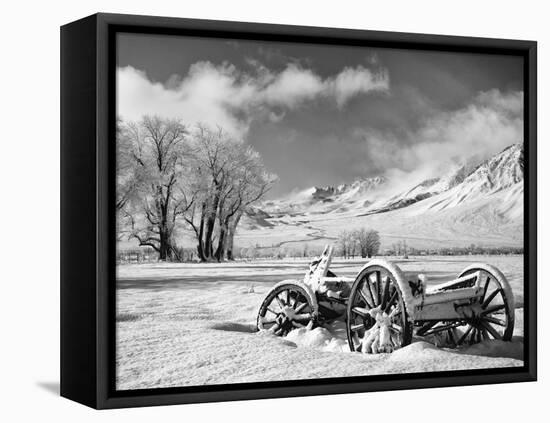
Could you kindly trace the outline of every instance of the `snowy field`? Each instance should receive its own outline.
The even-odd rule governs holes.
[[[460,350],[440,348],[423,341],[417,341],[391,354],[368,355],[348,352],[344,323],[312,330],[298,329],[283,338],[255,331],[255,319],[260,304],[268,290],[277,282],[284,279],[302,279],[308,264],[302,260],[259,261],[212,264],[131,264],[118,266],[117,299],[117,389],[134,389],[335,377],[398,373],[522,366],[523,336],[523,256],[482,256],[440,257],[434,256],[395,260],[405,272],[427,274],[431,283],[437,283],[454,277],[471,262],[487,262],[501,269],[512,285],[516,301],[516,324],[512,343],[489,341]],[[366,261],[334,259],[330,269],[339,276],[354,276]]]

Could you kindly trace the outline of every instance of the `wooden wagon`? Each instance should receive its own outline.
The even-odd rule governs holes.
[[[260,307],[257,319],[258,329],[270,331],[282,337],[295,328],[312,327],[340,319],[346,322],[348,344],[351,350],[367,353],[387,353],[411,343],[413,337],[444,337],[446,345],[458,347],[492,339],[510,341],[514,326],[514,301],[511,287],[503,274],[493,266],[486,264],[474,264],[467,267],[453,280],[433,286],[427,286],[425,276],[407,278],[397,265],[389,261],[378,259],[370,260],[359,272],[355,278],[337,277],[330,269],[332,248],[327,246],[320,257],[313,260],[303,280],[286,280],[278,283],[270,290]]]

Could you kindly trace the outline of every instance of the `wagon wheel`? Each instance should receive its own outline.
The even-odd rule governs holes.
[[[377,316],[388,316],[391,324],[389,324],[391,348],[383,351],[388,352],[409,344],[412,339],[412,326],[406,308],[401,287],[403,282],[403,277],[398,268],[393,269],[383,264],[374,264],[365,266],[357,277],[353,284],[347,308],[347,331],[348,343],[351,351],[361,351],[366,339],[370,334],[369,329],[373,328],[376,323]]]
[[[477,264],[469,267],[462,272],[459,277],[465,276],[476,272],[480,272],[480,285],[483,289],[483,294],[480,299],[481,311],[478,315],[474,316],[463,323],[463,325],[456,328],[452,337],[456,346],[469,345],[486,340],[490,340],[494,339],[507,341],[511,340],[514,327],[514,301],[512,291],[510,286],[503,274],[493,266],[482,264]]]
[[[277,284],[267,295],[260,307],[257,319],[257,326],[259,330],[268,330],[278,336],[285,336],[292,330],[296,328],[302,328],[315,323],[318,316],[318,310],[317,303],[312,294],[307,288],[303,287],[295,283],[290,282]]]

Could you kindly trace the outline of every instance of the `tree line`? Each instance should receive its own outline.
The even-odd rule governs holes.
[[[375,230],[366,228],[361,228],[351,231],[341,231],[338,235],[338,244],[341,256],[345,258],[352,257],[359,255],[363,258],[369,258],[378,253],[381,245],[379,233]]]
[[[191,231],[196,241],[197,255],[201,261],[233,260],[235,231],[246,209],[264,196],[276,180],[276,176],[266,170],[259,153],[240,139],[234,137],[219,127],[213,128],[200,123],[190,128],[177,119],[166,119],[155,116],[145,116],[140,122],[125,122],[119,119],[117,123],[117,196],[116,200],[118,236],[136,240],[140,246],[150,247],[157,252],[160,260],[180,260],[176,237],[183,231]]]

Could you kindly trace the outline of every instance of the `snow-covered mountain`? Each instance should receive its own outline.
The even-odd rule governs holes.
[[[457,165],[439,177],[425,180],[403,189],[403,180],[393,181],[383,176],[358,180],[352,183],[323,187],[314,187],[298,192],[294,192],[283,198],[265,202],[252,210],[244,220],[243,228],[252,237],[259,235],[262,230],[278,230],[276,238],[285,236],[298,238],[294,242],[304,241],[297,234],[301,231],[311,240],[331,240],[342,229],[368,225],[387,232],[388,237],[403,237],[416,235],[417,243],[439,238],[445,242],[458,243],[481,241],[498,245],[515,245],[522,242],[523,232],[523,144],[514,144],[482,162],[471,161]],[[271,237],[275,232],[265,232],[261,237]]]
[[[431,206],[432,210],[441,210],[488,197],[498,192],[515,187],[523,194],[523,149],[521,145],[515,144],[482,163],[471,172],[462,182],[447,190],[443,191],[440,199]]]
[[[508,147],[488,160],[478,164],[472,162],[462,164],[441,177],[426,180],[408,190],[394,195],[385,203],[376,209],[369,211],[378,213],[401,208],[429,198],[438,195],[438,201],[434,202],[432,208],[441,210],[484,197],[512,186],[523,181],[523,148],[521,144],[515,144]]]
[[[306,212],[324,212],[328,213],[354,209],[359,214],[370,214],[381,213],[406,207],[429,198],[445,193],[434,207],[440,210],[482,197],[509,187],[523,180],[522,162],[523,158],[523,149],[521,144],[514,144],[482,163],[470,162],[458,165],[440,177],[425,180],[399,192],[392,188],[392,182],[383,176],[358,180],[351,183],[334,186],[312,187],[302,191],[293,193],[284,198],[264,203],[260,208],[268,214],[292,213],[297,211]]]

